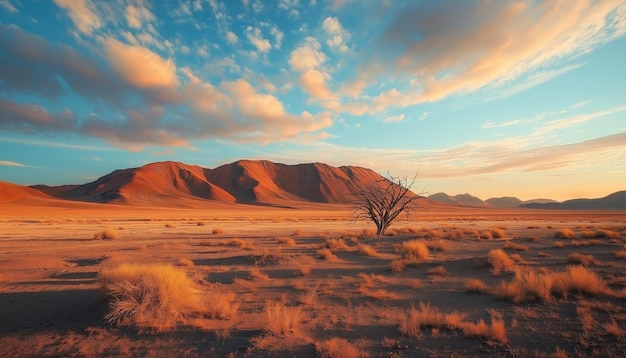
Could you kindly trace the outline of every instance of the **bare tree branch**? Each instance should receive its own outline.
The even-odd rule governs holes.
[[[387,176],[357,191],[352,213],[353,219],[358,220],[364,219],[372,221],[376,225],[377,231],[377,235],[382,235],[396,218],[404,212],[410,217],[411,211],[421,208],[417,201],[423,193],[415,194],[410,189],[415,185],[417,174],[411,179],[395,177],[387,173]]]

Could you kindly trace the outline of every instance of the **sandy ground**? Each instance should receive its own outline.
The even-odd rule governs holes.
[[[349,208],[338,206],[310,206],[294,209],[226,205],[204,210],[123,207],[78,204],[66,207],[0,206],[0,355],[7,357],[50,356],[230,356],[241,357],[274,356],[298,357],[321,355],[320,344],[335,338],[344,338],[357,356],[385,357],[550,356],[625,356],[626,304],[626,259],[617,256],[626,243],[626,212],[607,212],[460,209],[421,212],[410,220],[399,219],[386,237],[370,237],[371,224],[351,221]],[[112,324],[104,320],[110,306],[100,287],[99,272],[126,263],[168,263],[186,271],[205,291],[209,301],[213,292],[233,292],[240,306],[237,315],[226,320],[206,318],[162,332]],[[571,264],[571,253],[590,255],[596,260],[587,266],[607,283],[607,291],[519,303],[497,297],[496,288],[503,282],[512,280],[515,269],[561,271]],[[460,330],[426,326],[417,329],[418,334],[404,334],[399,325],[419,303],[429,303],[444,313],[459,312],[473,323],[502,316],[506,332],[506,340],[469,336]],[[390,269],[391,262],[399,258],[398,246],[414,238],[442,245],[443,250],[431,249],[429,256],[397,273]],[[267,302],[275,302],[298,309],[299,317],[292,331],[278,334],[268,329]],[[515,267],[495,275],[486,257],[491,249],[502,249],[516,259]],[[474,277],[487,285],[485,293],[468,293],[465,283]],[[94,234],[108,228],[118,233],[115,240],[94,240]],[[505,234],[500,238],[479,238],[481,232],[497,227]],[[321,259],[317,250],[328,245],[337,258]],[[574,238],[555,238],[555,233],[563,228],[574,231]],[[378,253],[369,257],[358,251],[358,245],[368,245]],[[345,245],[331,247],[342,240]],[[598,232],[612,233],[603,237]]]

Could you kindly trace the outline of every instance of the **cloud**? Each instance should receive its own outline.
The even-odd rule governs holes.
[[[31,134],[51,131],[56,132],[66,132],[71,131],[75,128],[76,120],[74,113],[68,109],[61,110],[57,113],[51,113],[43,107],[33,104],[23,104],[0,98],[0,129],[18,131]]]
[[[400,115],[392,116],[387,116],[383,118],[383,122],[386,123],[400,122],[404,120],[405,119],[405,115],[403,114],[398,114]]]
[[[300,78],[300,83],[304,91],[310,94],[314,99],[323,101],[335,99],[335,95],[328,87],[326,83],[326,79],[324,74],[320,71],[311,69],[303,73]]]
[[[292,69],[299,72],[304,72],[308,70],[317,69],[327,61],[327,57],[320,49],[321,47],[317,39],[311,37],[307,37],[304,42],[304,44],[292,51],[290,56],[289,63]]]
[[[87,35],[91,35],[92,31],[101,27],[102,23],[99,16],[95,13],[97,12],[89,0],[53,0],[57,5],[67,11],[70,18],[78,30],[82,33]]]
[[[343,28],[339,21],[336,17],[327,17],[322,23],[322,27],[325,31],[329,37],[326,42],[329,47],[343,53],[347,52],[349,49],[345,42],[350,38],[350,34]]]
[[[27,166],[21,163],[16,162],[12,161],[0,160],[0,166],[4,166],[19,167],[27,167]]]
[[[359,78],[373,85],[378,83],[377,77],[390,72],[393,79],[399,79],[410,87],[398,95],[388,89],[375,96],[379,101],[371,105],[370,112],[381,111],[388,107],[402,107],[424,102],[438,101],[452,95],[472,92],[490,85],[497,87],[507,85],[518,91],[543,82],[568,71],[575,69],[577,65],[554,68],[555,60],[575,58],[602,44],[624,35],[626,31],[626,4],[618,0],[595,2],[587,0],[557,0],[533,3],[506,1],[489,3],[468,1],[464,2],[445,1],[422,3],[401,8],[388,18],[386,27],[369,57],[371,59]],[[526,85],[514,82],[530,80]]]
[[[9,0],[0,0],[0,5],[5,11],[12,12],[16,12],[18,11],[16,7],[15,6],[11,4]]]
[[[271,47],[270,41],[262,37],[261,31],[259,28],[248,26],[246,29],[245,34],[248,39],[256,48],[259,52],[264,53],[268,52]]]
[[[231,31],[228,31],[226,34],[226,38],[229,43],[232,44],[237,44],[239,40],[239,39],[236,34]]]
[[[131,4],[126,7],[126,18],[128,26],[132,28],[140,29],[144,23],[152,21],[156,18],[146,7],[141,5],[137,6]]]

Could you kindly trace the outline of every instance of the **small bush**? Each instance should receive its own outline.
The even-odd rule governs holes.
[[[570,229],[564,228],[563,229],[559,229],[559,230],[555,232],[554,237],[560,239],[571,239],[575,237],[575,233]]]
[[[94,234],[94,240],[113,240],[118,238],[118,232],[113,229],[108,228]]]
[[[178,261],[178,265],[181,266],[185,266],[190,267],[194,266],[194,262],[191,259],[187,258],[180,258]]]
[[[390,270],[393,272],[403,272],[406,267],[406,261],[403,259],[395,259],[390,262]]]
[[[198,226],[205,226],[205,222],[201,221],[199,221],[195,224]]]
[[[525,245],[515,243],[511,241],[506,241],[504,245],[504,249],[510,249],[516,251],[528,251],[529,249],[529,247]]]
[[[555,242],[555,247],[558,248],[564,248],[565,246],[566,245],[562,242],[560,241],[556,241],[558,242]]]
[[[514,266],[514,261],[501,249],[494,249],[489,251],[487,258],[488,262],[492,267],[492,273],[497,276],[503,270],[511,270]]]
[[[625,331],[621,328],[619,326],[615,319],[613,319],[611,323],[604,325],[604,328],[607,333],[615,337],[620,338],[624,337],[626,335],[626,331]]]
[[[615,252],[615,256],[620,259],[626,259],[626,250],[623,250]]]
[[[279,335],[294,333],[298,330],[301,320],[301,308],[297,307],[287,306],[285,304],[278,302],[268,302],[265,307],[265,312],[267,316],[266,331],[272,334]]]
[[[599,238],[619,239],[621,236],[619,232],[611,230],[605,229],[599,229],[594,233],[594,237]]]
[[[283,244],[289,246],[295,246],[296,244],[295,240],[293,238],[289,237],[278,237],[277,240],[280,244]]]
[[[330,339],[315,343],[315,347],[318,355],[321,358],[355,358],[368,357],[365,353],[360,351],[358,347],[354,345],[345,339],[336,337]]]
[[[429,275],[436,276],[444,276],[448,275],[448,273],[444,266],[438,266],[427,270],[427,274]]]
[[[177,227],[175,225],[170,223],[166,223],[165,226],[167,228],[173,228]]]
[[[326,240],[325,247],[333,251],[345,250],[349,249],[349,247],[345,242],[343,239],[340,239],[330,238]]]
[[[598,261],[591,255],[581,254],[577,252],[575,252],[569,255],[569,257],[568,262],[571,263],[576,264],[580,264],[584,266],[597,265]]]
[[[489,228],[489,232],[490,232],[492,237],[495,238],[504,238],[505,236],[505,231],[503,228],[499,227],[491,227],[493,228]]]
[[[322,248],[322,249],[317,250],[317,256],[322,259],[327,260],[337,260],[338,258],[330,249],[326,248]]]
[[[479,293],[487,292],[489,289],[487,285],[482,281],[480,279],[470,278],[472,279],[468,279],[465,283],[465,287],[466,291],[470,292]]]
[[[370,257],[375,257],[379,256],[379,254],[371,245],[363,244],[358,244],[357,246],[357,250],[358,254]]]
[[[439,251],[443,252],[448,250],[449,248],[449,244],[447,241],[441,240],[438,240],[434,241],[428,241],[426,242],[426,246],[431,250]]]
[[[481,233],[479,237],[481,238],[479,239],[489,240],[493,239],[493,236],[491,232],[489,231],[485,231]]]
[[[218,235],[216,234],[221,234],[225,231],[221,228],[215,228],[212,230],[212,234]]]
[[[429,250],[427,246],[424,241],[413,240],[407,241],[402,243],[399,249],[401,255],[403,259],[423,259],[428,258],[429,254]]]
[[[265,281],[269,281],[269,276],[263,272],[263,271],[258,268],[255,267],[255,268],[250,269],[249,274],[251,278],[255,279],[259,279]]]

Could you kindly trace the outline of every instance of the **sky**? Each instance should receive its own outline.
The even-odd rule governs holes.
[[[601,197],[626,188],[626,2],[622,0],[473,1],[365,0],[180,0],[174,1],[0,0],[0,180],[26,185],[83,184],[119,169],[137,167],[153,162],[172,160],[212,168],[241,159],[264,159],[287,164],[321,162],[336,166],[355,165],[400,177],[418,175],[415,190],[430,193],[470,193],[483,199],[512,195],[524,200],[539,198],[564,199]]]

